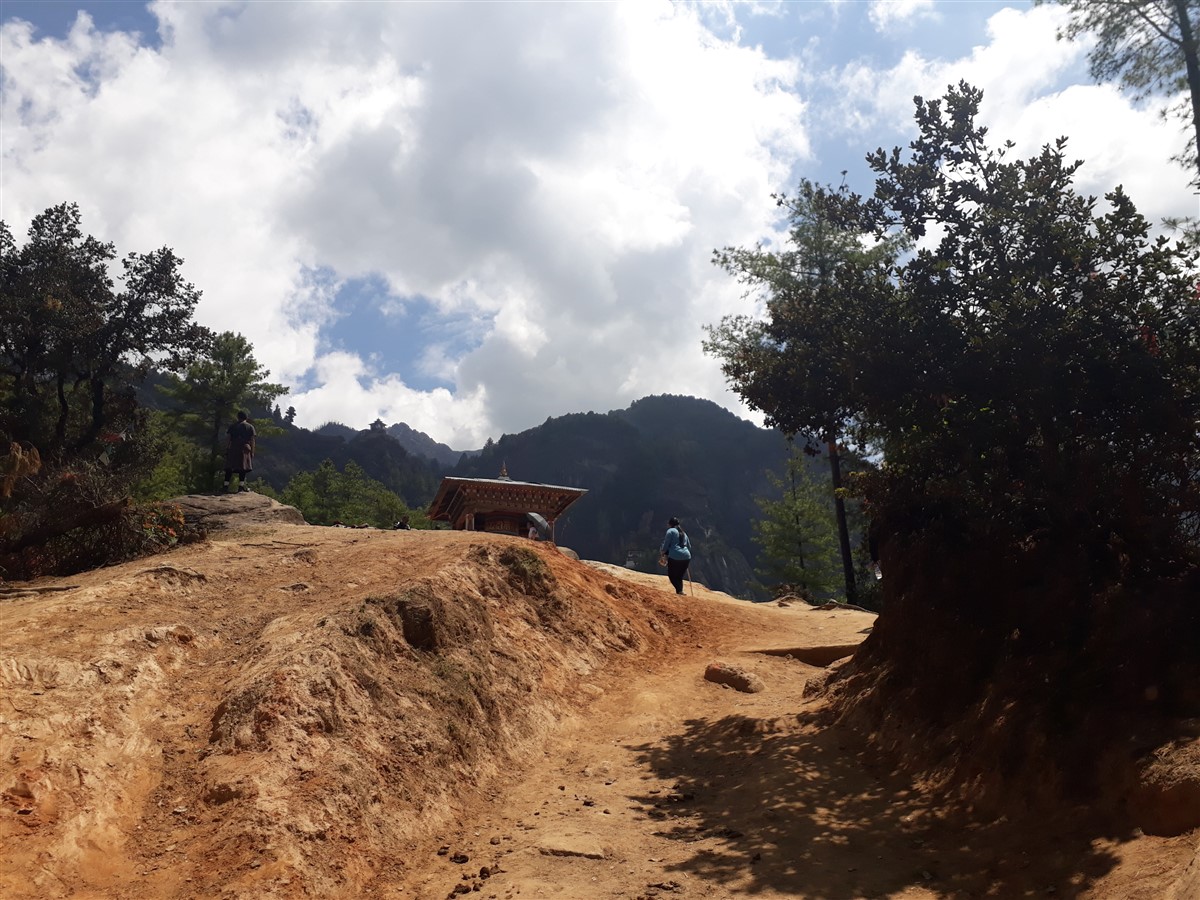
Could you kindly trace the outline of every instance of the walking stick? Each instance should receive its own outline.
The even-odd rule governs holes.
[[[694,588],[692,580],[690,576],[690,568],[689,566],[688,577],[689,591],[691,596],[694,597]]]

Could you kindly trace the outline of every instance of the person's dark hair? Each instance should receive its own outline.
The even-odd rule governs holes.
[[[246,412],[239,410],[237,416],[238,421],[245,421],[248,417]]]
[[[686,541],[686,533],[678,518],[673,516],[669,520],[668,525],[677,529],[679,536],[679,542],[680,546],[687,546]]]

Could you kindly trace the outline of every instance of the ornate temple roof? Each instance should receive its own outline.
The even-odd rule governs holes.
[[[502,469],[501,475],[496,478],[476,478],[444,477],[437,493],[429,508],[430,519],[449,521],[455,528],[467,513],[505,512],[518,514],[537,513],[551,522],[560,517],[568,507],[586,493],[586,489],[513,480],[507,476],[506,469]]]

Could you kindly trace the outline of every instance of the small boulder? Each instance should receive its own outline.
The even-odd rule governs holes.
[[[721,662],[712,662],[705,668],[705,680],[718,684],[727,685],[741,692],[754,693],[764,690],[765,685],[759,677],[738,667]]]

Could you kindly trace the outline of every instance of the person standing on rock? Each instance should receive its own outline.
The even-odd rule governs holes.
[[[660,551],[660,565],[665,563],[669,580],[674,587],[677,594],[683,594],[683,580],[687,572],[691,559],[690,540],[677,517],[671,517]]]
[[[226,466],[224,476],[224,492],[230,493],[232,474],[236,472],[239,476],[239,492],[248,492],[249,488],[246,482],[248,473],[252,470],[255,447],[255,428],[248,420],[246,412],[238,411],[236,422],[229,426],[227,433],[229,441],[226,453]]]

